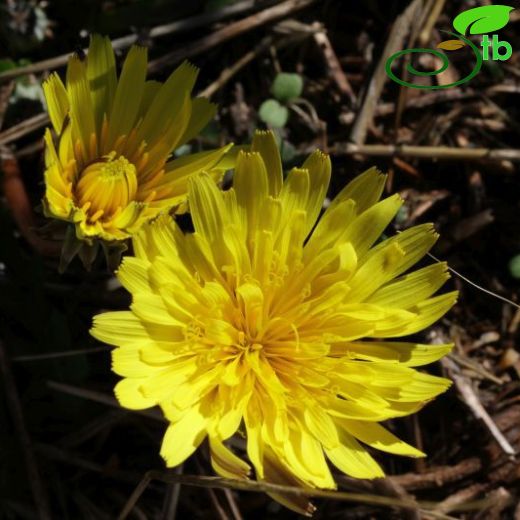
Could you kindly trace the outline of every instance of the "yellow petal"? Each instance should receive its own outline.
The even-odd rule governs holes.
[[[337,423],[349,433],[362,442],[373,448],[390,453],[406,456],[417,457],[425,457],[424,453],[399,439],[394,435],[379,424],[372,422],[357,421],[345,419],[338,419]]]
[[[165,171],[164,182],[169,183],[199,172],[203,171],[207,172],[212,169],[225,154],[233,147],[231,143],[220,148],[212,150],[200,152],[180,157],[169,162],[165,166]]]
[[[185,101],[185,99],[190,93],[193,87],[198,73],[198,69],[189,63],[185,62],[175,70],[161,87],[155,95],[147,112],[144,116],[143,120],[137,132],[137,142],[144,140],[151,146],[162,139],[164,128],[169,125],[172,117],[176,117]],[[186,122],[182,132],[183,134],[188,122]],[[177,123],[176,119],[173,124]]]
[[[211,464],[216,473],[225,478],[229,478],[246,479],[250,473],[250,466],[238,457],[219,440],[215,438],[209,437],[210,445]]]
[[[293,168],[289,173],[283,185],[280,195],[282,206],[282,217],[281,221],[283,224],[281,230],[285,227],[285,223],[291,220],[295,211],[305,211],[307,208],[307,204],[309,197],[310,182],[308,169]]]
[[[181,138],[179,140],[179,146],[191,140],[198,135],[205,126],[214,118],[217,108],[217,106],[205,98],[197,98],[192,100],[192,109],[189,123]]]
[[[393,363],[399,363],[405,366],[412,367],[425,365],[436,361],[449,353],[453,349],[453,344],[433,345],[399,342],[382,342],[372,341],[368,342],[359,341],[355,342],[334,346],[334,353],[357,359],[371,361],[377,361]]]
[[[349,296],[349,301],[363,301],[376,291],[382,285],[405,271],[423,257],[436,241],[438,237],[431,224],[423,224],[409,229],[373,247],[365,257],[362,264],[357,271],[355,275],[349,282],[351,289]]]
[[[356,208],[355,203],[351,200],[346,200],[336,204],[333,209],[329,207],[319,220],[307,242],[304,249],[304,256],[309,259],[314,257],[322,251],[340,242],[344,242],[345,231],[353,220],[356,214]]]
[[[236,195],[237,203],[242,215],[245,217],[250,239],[254,237],[262,216],[259,211],[267,197],[269,188],[266,168],[260,154],[256,152],[240,152],[238,156],[234,176],[233,188]]]
[[[210,244],[214,244],[217,240],[221,239],[225,223],[225,207],[221,191],[219,191],[212,179],[206,173],[189,178],[189,201],[195,230],[203,236]]]
[[[108,117],[110,113],[117,85],[117,79],[115,59],[111,43],[109,38],[98,35],[91,35],[87,61],[87,74],[89,82],[92,99],[92,103],[95,116],[97,132],[101,132],[104,116]]]
[[[341,391],[351,400],[335,398],[329,399],[326,404],[327,410],[332,416],[352,419],[356,419],[368,421],[377,421],[381,420],[387,407],[387,403],[384,399],[365,389],[360,390],[366,395],[356,391],[355,385],[350,384],[348,393]]]
[[[104,152],[107,153],[112,150],[113,145],[119,136],[128,135],[134,127],[141,102],[144,90],[147,62],[147,49],[139,46],[132,46],[125,60],[117,86],[109,119],[109,133]]]
[[[60,159],[61,164],[65,166],[71,164],[74,166],[76,162],[76,157],[75,159],[72,143],[72,125],[69,119],[66,118],[59,138],[58,145],[58,155]]]
[[[149,109],[152,103],[159,91],[162,86],[161,82],[153,80],[149,80],[144,83],[144,88],[140,106],[138,113],[138,119],[144,117]]]
[[[66,177],[66,173],[63,169],[59,161],[49,129],[47,129],[45,134],[46,154],[46,162],[48,167],[45,172],[45,182],[47,191],[51,188],[64,197],[72,201],[72,197],[71,184]]]
[[[305,209],[307,216],[306,231],[306,236],[314,226],[322,208],[329,185],[331,173],[331,164],[329,156],[319,151],[315,151],[304,163],[302,168],[308,170],[310,183],[309,188],[309,195]]]
[[[141,360],[139,346],[131,346],[133,347],[117,348],[112,351],[112,370],[117,374],[124,377],[133,378],[145,378],[153,374],[158,368],[149,365]]]
[[[134,378],[125,378],[118,382],[114,388],[114,392],[119,403],[125,408],[137,410],[149,408],[157,404],[157,402],[153,399],[144,397],[140,389],[142,382],[143,384],[144,379]]]
[[[247,454],[249,459],[255,468],[257,479],[264,479],[264,443],[262,437],[262,421],[260,404],[258,396],[253,393],[244,414],[244,421],[247,433]]]
[[[160,138],[155,138],[151,136],[147,136],[149,140],[145,139],[149,146],[148,150],[150,167],[147,173],[142,176],[143,180],[148,178],[150,174],[154,175],[153,164],[159,164],[167,158],[172,150],[178,146],[181,138],[186,129],[189,124],[192,106],[192,102],[189,93],[177,94],[177,97],[181,97],[181,101],[179,106],[175,108],[175,113],[171,108],[171,114],[164,126],[160,127]],[[159,98],[160,92],[157,96]]]
[[[151,292],[151,288],[148,277],[148,270],[150,263],[139,258],[129,256],[125,256],[117,272],[117,276],[122,285],[131,293],[138,292]]]
[[[371,386],[382,398],[401,403],[424,403],[444,392],[451,386],[451,381],[447,379],[423,373],[410,369],[411,373],[404,372],[405,367],[401,367],[398,365],[382,365],[376,369],[377,377],[371,382]]]
[[[417,316],[407,324],[402,326],[398,326],[394,329],[374,334],[373,337],[395,337],[413,334],[426,328],[439,319],[456,303],[458,296],[458,290],[428,299],[418,303],[409,309],[412,312],[416,313]]]
[[[331,417],[317,402],[315,405],[305,407],[304,414],[305,423],[310,432],[325,446],[328,448],[332,448],[338,445],[339,439],[336,427]]]
[[[93,320],[93,326],[90,331],[91,335],[100,341],[113,345],[124,347],[127,344],[132,344],[136,342],[142,342],[147,343],[151,340],[156,342],[169,344],[173,341],[181,341],[184,337],[183,332],[179,327],[148,323],[146,325],[130,311],[114,311],[96,315]]]
[[[363,256],[380,236],[396,214],[403,202],[399,195],[396,194],[372,206],[355,219],[349,227],[343,239],[351,241],[359,258]]]
[[[139,218],[147,205],[134,201],[129,203],[117,217],[113,221],[113,225],[118,228],[124,230],[132,231],[136,231],[140,226]]]
[[[43,89],[46,101],[50,119],[56,133],[60,134],[62,130],[63,124],[69,110],[69,103],[66,89],[58,75],[56,73],[52,73],[43,83]]]
[[[386,175],[383,175],[377,168],[373,167],[357,177],[346,186],[335,198],[328,209],[333,209],[335,206],[343,201],[351,199],[355,202],[358,214],[362,213],[377,202],[381,196],[386,180]]]
[[[146,193],[163,187],[168,188],[169,197],[178,196],[187,197],[188,185],[188,180],[191,176],[201,172],[210,172],[223,156],[232,146],[232,143],[221,148],[180,157],[166,164],[165,169],[165,173],[157,183],[145,183],[140,186],[138,197],[143,199]]]
[[[261,156],[265,166],[268,178],[269,194],[274,197],[278,196],[282,187],[283,181],[283,173],[280,155],[273,132],[257,130],[254,135],[252,144],[251,151],[258,152]]]
[[[320,440],[311,435],[304,429],[300,428],[291,432],[289,438],[283,447],[284,451],[284,458],[288,467],[295,476],[300,479],[308,485],[315,486],[321,488],[335,488],[335,484],[327,464],[325,458]]]
[[[245,319],[245,323],[250,334],[254,337],[263,329],[264,319],[268,316],[264,316],[264,296],[262,290],[257,284],[251,283],[245,283],[236,288],[236,293],[242,309],[242,313]]]
[[[100,341],[113,345],[123,345],[127,342],[133,343],[140,341],[146,341],[149,337],[148,333],[139,319],[131,311],[115,311],[101,314],[94,316],[93,321],[93,326],[90,331],[91,335]]]
[[[369,297],[368,302],[384,307],[390,307],[406,309],[423,300],[429,297],[441,287],[450,276],[447,270],[447,264],[445,262],[434,264],[396,279],[382,287]]]
[[[86,62],[81,60],[76,54],[70,57],[67,70],[67,90],[70,102],[70,113],[73,125],[73,131],[81,140],[83,148],[83,159],[86,161],[89,155],[91,135],[95,134],[95,124],[94,115],[87,74],[87,69]]]
[[[175,393],[182,391],[181,385],[187,381],[197,370],[196,361],[194,357],[190,357],[185,359],[176,360],[163,367],[158,370],[154,370],[145,381],[143,381],[141,387],[143,395],[147,398],[151,398],[158,402],[172,399]]]
[[[130,308],[141,321],[148,323],[156,323],[166,325],[166,326],[177,325],[183,326],[184,324],[176,322],[170,314],[161,296],[148,292],[143,293],[135,293]]]
[[[225,171],[236,168],[235,167],[238,156],[240,152],[251,152],[251,145],[234,145],[221,159],[214,167],[221,171]]]
[[[384,473],[380,467],[362,446],[357,442],[353,436],[343,431],[340,437],[340,445],[331,449],[324,448],[327,456],[334,465],[344,473],[355,478],[368,479],[380,478],[384,477]]]
[[[272,483],[294,487],[305,487],[305,483],[294,475],[284,462],[279,459],[267,445],[264,458],[265,476],[265,481]],[[301,515],[307,516],[311,516],[315,509],[306,496],[276,493],[267,493],[274,499],[286,507]]]
[[[174,467],[185,461],[197,448],[206,436],[206,428],[207,420],[200,412],[198,408],[192,408],[181,420],[176,423],[169,426],[163,439],[160,454],[165,459],[167,467]]]

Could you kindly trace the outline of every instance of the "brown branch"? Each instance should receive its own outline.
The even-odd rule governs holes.
[[[214,94],[230,81],[242,68],[246,66],[259,56],[269,50],[271,45],[279,49],[283,48],[295,42],[308,37],[316,32],[315,27],[297,23],[293,23],[289,20],[277,24],[274,28],[274,32],[279,32],[285,34],[287,30],[290,32],[276,40],[274,35],[269,35],[264,38],[251,50],[245,54],[229,67],[223,69],[218,78],[200,92],[197,96],[204,97],[210,97]]]
[[[387,58],[402,48],[404,40],[413,25],[414,21],[420,13],[422,8],[422,0],[414,0],[395,21],[374,73],[368,85],[363,102],[362,106],[351,132],[350,140],[359,145],[365,142],[368,129],[372,121],[374,112],[384,86],[388,78],[386,73],[385,66]]]
[[[424,93],[419,96],[407,100],[404,106],[404,110],[424,108],[438,104],[482,97],[492,97],[502,94],[520,94],[520,86],[503,84],[501,85],[495,85],[481,91],[470,89],[464,90],[457,90],[457,89]],[[382,117],[392,115],[396,109],[396,103],[390,102],[380,103],[374,110],[373,117]],[[340,123],[347,125],[352,124],[356,116],[355,112],[345,112],[339,116]]]
[[[242,480],[225,478],[193,475],[179,475],[171,472],[152,471],[146,473],[132,494],[117,519],[124,520],[132,510],[142,494],[153,480],[157,480],[168,483],[179,483],[184,485],[207,488],[231,489],[261,493],[267,493],[284,494],[297,496],[321,498],[365,504],[391,507],[408,508],[419,508],[420,512],[438,518],[450,518],[440,513],[436,512],[432,509],[438,505],[434,502],[418,501],[410,499],[387,497],[374,494],[367,494],[312,488],[304,488],[275,484],[263,481]],[[485,499],[467,504],[459,504],[453,509],[467,511],[478,510],[483,506],[489,505],[490,501]]]
[[[93,401],[112,407],[119,409],[123,409],[118,402],[113,396],[92,390],[52,381],[47,381],[47,386],[52,389],[66,394]],[[149,410],[132,410],[132,412],[164,423],[165,419],[157,410],[151,409]]]
[[[442,466],[431,469],[421,474],[414,473],[410,473],[399,475],[393,475],[386,477],[407,490],[415,490],[441,487],[445,484],[458,481],[481,470],[482,464],[480,459],[474,457],[465,460],[453,466]]]
[[[267,36],[252,50],[243,55],[241,58],[232,65],[223,69],[218,78],[199,93],[198,96],[203,97],[210,97],[223,87],[226,84],[244,67],[261,54],[267,51],[273,42],[272,36]]]
[[[40,254],[44,256],[58,256],[61,248],[60,243],[45,240],[38,236],[34,230],[34,215],[32,206],[26,191],[17,160],[7,148],[3,147],[0,151],[0,167],[3,172],[3,192],[8,205],[21,233],[33,248]]]
[[[499,161],[504,160],[515,161],[520,161],[520,149],[504,149],[472,148],[433,146],[393,145],[379,144],[359,145],[352,143],[335,143],[329,150],[332,155],[353,155],[357,154],[369,156],[391,157],[395,156],[402,157],[420,158],[434,160],[480,160]]]
[[[454,508],[460,504],[468,501],[483,493],[489,489],[489,484],[478,483],[474,483],[465,488],[454,493],[446,498],[436,506],[435,510],[440,512],[447,513],[451,512]]]
[[[39,361],[53,359],[61,359],[65,357],[72,357],[80,355],[87,355],[95,353],[111,351],[113,347],[107,346],[101,346],[97,347],[91,347],[82,349],[78,349],[40,354],[28,355],[22,355],[13,357],[12,360],[14,362],[24,362]]]
[[[231,23],[224,27],[204,37],[194,41],[177,50],[162,56],[154,60],[149,63],[149,69],[152,73],[168,65],[178,63],[184,59],[192,57],[215,47],[246,32],[254,29],[272,21],[288,16],[294,12],[306,8],[319,0],[287,0],[283,2],[235,22]]]
[[[253,0],[247,0],[225,7],[214,12],[206,13],[152,28],[148,34],[149,38],[157,38],[173,34],[184,32],[209,25],[216,22],[222,21],[228,18],[249,12],[258,8],[258,3]],[[23,75],[37,73],[65,66],[71,53],[67,53],[62,55],[45,60],[23,67],[19,67],[0,74],[0,83]],[[133,34],[112,40],[112,45],[114,49],[123,49],[128,47],[135,43],[138,39],[137,35]]]
[[[4,384],[7,402],[12,418],[15,430],[23,451],[29,484],[38,513],[40,520],[51,520],[48,496],[40,475],[36,458],[34,452],[32,442],[26,427],[23,411],[8,355],[1,340],[0,343],[0,370]]]
[[[0,129],[2,128],[6,111],[9,103],[10,98],[15,86],[14,82],[10,82],[0,87]]]
[[[453,373],[452,376],[459,391],[466,404],[474,414],[476,418],[482,420],[505,454],[514,457],[516,453],[514,448],[505,436],[500,430],[483,406],[477,394],[471,384],[471,380],[464,376]]]
[[[45,113],[41,113],[24,120],[0,133],[0,145],[5,145],[14,141],[48,124],[50,120],[48,115]]]
[[[413,500],[406,500],[367,494],[353,493],[338,491],[332,491],[310,488],[300,488],[263,482],[192,475],[180,475],[170,472],[149,471],[145,475],[132,494],[117,519],[124,520],[130,512],[152,480],[157,480],[169,483],[178,483],[191,486],[207,488],[230,489],[255,492],[288,494],[298,496],[327,498],[376,505],[395,507],[417,507],[417,503]]]
[[[327,34],[324,30],[314,33],[314,40],[322,52],[327,67],[328,73],[331,78],[335,83],[341,93],[349,98],[352,105],[356,103],[357,99],[355,94],[346,75],[341,66],[341,64]]]

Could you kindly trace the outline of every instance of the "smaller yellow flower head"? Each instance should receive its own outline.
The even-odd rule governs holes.
[[[272,133],[256,134],[251,152],[238,155],[232,188],[224,192],[204,173],[190,179],[189,201],[195,232],[184,234],[168,216],[144,227],[134,240],[135,257],[125,257],[117,276],[134,298],[130,310],[96,315],[92,334],[101,341],[117,346],[113,353],[113,370],[123,377],[114,390],[122,406],[137,409],[159,405],[170,422],[160,451],[168,466],[180,465],[208,436],[213,468],[224,477],[246,478],[251,468],[224,444],[237,431],[247,437],[247,454],[258,479],[280,484],[326,488],[336,487],[327,460],[347,475],[359,478],[383,477],[383,471],[363,446],[414,457],[424,455],[377,423],[414,413],[449,386],[450,381],[414,369],[443,357],[452,345],[430,345],[384,340],[416,333],[440,318],[455,303],[457,292],[433,296],[448,278],[446,263],[439,263],[408,272],[432,247],[437,237],[431,225],[418,225],[384,241],[377,242],[403,203],[398,195],[379,201],[386,178],[373,168],[347,184],[319,219],[330,180],[330,158],[317,151],[299,168],[292,169],[284,181],[279,154]],[[306,498],[276,495],[276,499],[302,514],[310,511]]]
[[[138,230],[142,224],[164,211],[179,207],[186,199],[187,183],[190,176],[203,170],[217,173],[214,168],[229,147],[170,160],[172,152],[199,132],[214,115],[215,107],[204,98],[191,99],[191,93],[198,69],[185,62],[162,84],[156,81],[146,81],[147,53],[145,48],[135,46],[130,49],[118,78],[113,50],[108,38],[93,35],[86,59],[73,54],[69,59],[66,86],[55,72],[43,84],[51,122],[58,139],[56,146],[48,129],[45,136],[46,152],[45,190],[44,206],[46,215],[73,223],[77,238],[89,242],[99,238],[108,242],[126,239]]]

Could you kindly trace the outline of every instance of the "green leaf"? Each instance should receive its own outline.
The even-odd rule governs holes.
[[[303,88],[303,80],[300,75],[293,73],[279,73],[274,80],[271,88],[271,92],[276,99],[282,102],[286,102],[290,100],[298,97],[301,95]]]
[[[517,279],[520,279],[520,254],[515,256],[510,260],[509,265],[509,269],[511,276]]]
[[[11,59],[10,58],[6,58],[4,59],[0,59],[0,73],[2,73],[15,68],[17,67],[16,63]]]
[[[128,249],[127,243],[120,241],[113,242],[100,242],[103,249],[108,269],[113,272],[120,266],[122,254]]]
[[[284,127],[287,122],[289,114],[288,109],[280,104],[277,100],[273,99],[268,99],[261,104],[259,111],[259,116],[261,120],[269,126],[275,128],[280,128]]]
[[[497,31],[507,25],[509,21],[509,13],[515,8],[510,6],[494,4],[482,6],[467,10],[459,14],[453,21],[453,26],[455,30],[464,35],[469,31],[469,34],[483,34]]]
[[[66,231],[64,240],[62,246],[60,261],[58,270],[60,274],[64,273],[70,263],[79,252],[82,246],[82,242],[77,238],[74,226],[72,225],[68,225]]]

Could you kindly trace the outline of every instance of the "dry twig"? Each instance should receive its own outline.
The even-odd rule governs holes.
[[[488,413],[482,405],[468,378],[459,373],[458,367],[447,357],[442,360],[443,365],[447,368],[459,391],[463,399],[466,404],[477,418],[482,420],[492,435],[505,453],[513,458],[516,452],[507,439],[502,433]]]
[[[152,28],[147,35],[150,38],[157,38],[168,35],[184,32],[209,25],[226,19],[235,16],[247,13],[256,9],[262,4],[253,0],[245,0],[232,5],[230,5],[216,11],[206,13]],[[23,75],[41,72],[52,69],[58,68],[65,65],[69,59],[70,53],[59,56],[28,65],[24,67],[19,67],[0,74],[0,83]],[[125,49],[138,41],[138,35],[134,34],[112,40],[112,45],[114,49]],[[85,52],[89,49],[84,49]]]
[[[14,141],[44,126],[49,123],[49,116],[45,113],[41,113],[24,120],[0,133],[0,145],[5,145]]]
[[[8,205],[18,226],[20,231],[24,237],[38,253],[44,256],[58,256],[61,248],[60,243],[45,240],[38,236],[34,230],[34,215],[32,206],[26,191],[17,160],[7,147],[0,147],[0,157],[1,165],[0,167],[3,172],[3,191]]]
[[[480,471],[482,467],[482,463],[479,458],[473,457],[452,466],[443,466],[432,468],[421,474],[413,473],[408,473],[400,475],[396,475],[388,476],[387,478],[394,481],[405,489],[410,490],[416,490],[433,488],[437,487],[441,487],[449,483],[458,481]]]
[[[210,97],[224,86],[243,68],[261,55],[265,53],[273,46],[277,48],[283,48],[298,41],[306,38],[315,33],[317,29],[307,25],[299,23],[288,23],[292,21],[288,20],[278,24],[274,28],[274,32],[281,32],[290,31],[286,35],[278,39],[273,35],[269,35],[264,38],[250,51],[245,54],[231,66],[223,69],[218,78],[199,93],[198,96],[205,97]]]
[[[383,88],[388,78],[385,69],[385,64],[388,57],[396,52],[402,47],[404,39],[413,25],[413,21],[420,13],[422,6],[422,0],[414,0],[395,21],[382,54],[379,62],[369,83],[365,96],[362,107],[355,122],[350,136],[350,140],[358,145],[364,143],[370,125],[372,121],[375,110]]]
[[[393,145],[379,144],[359,145],[352,143],[335,143],[329,150],[332,155],[358,155],[389,157],[396,156],[401,157],[418,158],[434,160],[478,160],[495,161],[508,160],[516,162],[520,161],[520,149],[501,149],[430,146]]]
[[[47,386],[52,389],[64,393],[103,404],[115,408],[121,408],[119,404],[115,398],[109,395],[87,389],[85,389],[62,383],[51,381],[47,381]],[[149,418],[163,422],[165,420],[162,414],[158,413],[154,410],[136,410],[135,413]]]
[[[231,23],[224,27],[204,37],[194,41],[177,50],[162,56],[154,60],[149,63],[149,70],[152,72],[159,70],[165,66],[177,63],[184,59],[192,57],[208,50],[216,48],[219,45],[246,32],[278,19],[286,17],[295,12],[304,9],[319,0],[287,0],[283,2],[235,22]]]
[[[29,483],[35,504],[40,520],[51,520],[48,496],[40,474],[31,439],[27,430],[23,410],[18,393],[9,358],[2,341],[0,341],[0,369],[5,389],[6,398],[11,414],[15,431],[21,445],[25,462]]]
[[[331,77],[342,94],[348,97],[352,105],[356,104],[357,99],[348,79],[341,66],[340,62],[328,37],[325,31],[321,30],[314,34],[314,39],[321,50],[327,66],[329,76]]]

